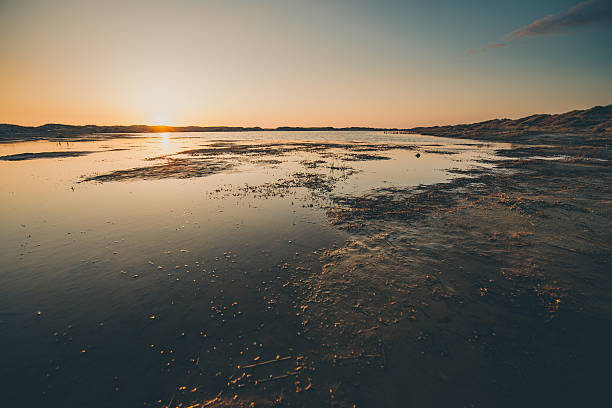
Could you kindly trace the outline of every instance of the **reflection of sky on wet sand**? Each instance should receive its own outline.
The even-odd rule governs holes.
[[[147,356],[146,344],[173,344],[178,329],[191,333],[208,324],[193,322],[200,310],[207,309],[211,298],[221,293],[241,299],[247,295],[232,285],[258,273],[299,252],[308,253],[343,240],[346,235],[330,225],[323,209],[305,205],[308,192],[301,188],[289,195],[263,196],[231,193],[242,186],[269,183],[306,169],[300,162],[317,158],[317,153],[305,150],[277,157],[260,156],[245,160],[229,155],[237,163],[233,169],[201,178],[146,180],[115,182],[80,182],[86,176],[158,163],[149,159],[207,145],[213,140],[275,140],[305,137],[301,135],[266,133],[213,134],[201,136],[168,134],[92,141],[70,142],[41,141],[0,144],[0,156],[22,153],[75,150],[96,152],[85,156],[0,162],[0,224],[3,230],[0,245],[0,329],[12,335],[2,338],[2,348],[14,351],[7,365],[18,368],[15,376],[38,391],[47,383],[40,376],[51,359],[62,371],[51,383],[63,391],[82,373],[83,363],[71,359],[83,349],[92,350],[87,363],[100,369],[81,380],[89,386],[92,381],[101,386],[92,393],[105,400],[106,381],[124,369],[139,377],[161,364]],[[358,171],[337,183],[333,194],[361,193],[375,187],[414,185],[447,181],[449,168],[472,166],[477,158],[489,155],[490,150],[434,138],[410,135],[398,137],[398,142],[417,144],[419,149],[370,152],[391,158],[387,160],[345,162]],[[307,137],[316,140],[359,140],[371,142],[390,135],[359,133],[324,134],[314,132]],[[154,376],[146,380],[160,388],[183,381],[181,371],[165,376]],[[60,348],[52,333],[68,331],[67,326],[76,327],[69,342]],[[134,391],[123,400],[133,401],[156,397],[156,393],[141,395],[138,382],[130,384]],[[422,144],[442,144],[436,148],[459,151],[455,155],[427,154]],[[307,170],[332,175],[342,172],[322,167]],[[159,326],[151,326],[150,315],[160,315],[163,319]],[[223,263],[226,251],[232,251],[236,263]],[[266,165],[256,162],[263,159],[279,159],[281,164]],[[214,267],[219,278],[208,275]],[[126,367],[135,360],[139,368]],[[41,311],[42,318],[34,318],[35,311]],[[104,322],[105,331],[100,331],[99,322]],[[82,401],[74,394],[74,402]]]
[[[0,250],[5,279],[8,275],[16,279],[3,282],[4,289],[11,287],[35,293],[32,278],[46,289],[63,287],[50,277],[62,273],[68,264],[77,269],[79,264],[97,259],[121,267],[117,259],[132,260],[140,257],[147,258],[146,251],[160,252],[168,247],[180,247],[196,239],[205,247],[215,242],[220,246],[233,242],[235,227],[240,224],[240,236],[278,235],[284,227],[277,225],[281,220],[288,222],[299,215],[319,225],[326,225],[323,211],[291,207],[289,198],[216,197],[210,193],[221,187],[228,189],[271,182],[303,170],[300,161],[316,158],[308,151],[278,157],[283,163],[271,166],[242,161],[232,170],[201,178],[127,181],[102,183],[80,181],[84,176],[152,164],[145,159],[174,153],[206,144],[206,139],[194,137],[174,137],[165,134],[139,138],[60,143],[40,141],[5,144],[0,145],[0,155],[33,152],[71,150],[97,151],[89,155],[57,159],[39,159],[14,162],[0,161],[0,216],[3,227],[3,237]],[[347,163],[359,171],[336,185],[335,194],[360,193],[375,187],[404,186],[441,182],[448,179],[447,168],[473,166],[473,159],[487,153],[470,147],[455,145],[453,140],[453,147],[462,153],[454,155],[424,154],[417,159],[413,150],[396,150],[379,153],[392,159]],[[123,241],[121,256],[113,255],[111,241]],[[230,139],[232,135],[214,133],[213,138]],[[82,283],[95,287],[90,276]],[[313,169],[333,174],[343,173],[322,169]],[[25,304],[12,305],[22,311]],[[365,137],[357,132],[351,138]],[[249,137],[243,133],[232,136]],[[295,233],[295,227],[285,231]]]
[[[53,225],[60,229],[80,223],[94,223],[103,219],[103,215],[124,216],[137,219],[147,214],[163,217],[167,208],[179,206],[202,208],[211,211],[214,201],[201,199],[206,193],[224,185],[240,186],[245,184],[254,185],[269,182],[303,169],[299,161],[316,159],[316,155],[303,151],[276,158],[283,162],[278,165],[270,166],[241,162],[232,170],[200,178],[180,180],[132,181],[125,183],[79,183],[83,176],[148,165],[157,162],[144,160],[199,147],[207,143],[207,139],[195,137],[191,133],[187,137],[163,134],[149,137],[76,142],[54,142],[40,141],[0,144],[0,156],[28,152],[67,151],[96,151],[86,156],[54,159],[38,159],[15,162],[0,161],[0,185],[4,198],[0,203],[0,210],[7,244],[23,234],[25,224],[30,232],[34,226]],[[448,179],[447,168],[465,168],[473,165],[473,160],[487,154],[488,150],[459,145],[454,139],[445,149],[454,149],[459,154],[451,155],[422,153],[426,148],[420,147],[421,157],[417,159],[413,150],[392,150],[377,153],[392,159],[388,160],[356,161],[345,163],[359,171],[337,185],[336,193],[360,193],[375,187],[400,186],[436,183]],[[437,138],[421,137],[410,135],[399,142],[421,145],[447,142]],[[355,132],[349,135],[338,135],[348,139],[376,140],[379,135],[372,137],[366,133]],[[248,138],[248,133],[233,134],[217,133],[212,135],[215,139]],[[329,164],[343,164],[332,157]],[[318,135],[307,135],[316,141]],[[253,138],[270,136],[264,133]],[[252,161],[271,157],[256,157]]]

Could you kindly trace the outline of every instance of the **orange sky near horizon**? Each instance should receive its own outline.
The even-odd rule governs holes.
[[[238,6],[223,3],[180,1],[181,8],[169,2],[99,2],[63,0],[52,2],[22,0],[2,2],[0,14],[0,123],[35,125],[50,123],[115,125],[124,124],[227,126],[338,126],[406,127],[479,121],[497,117],[520,117],[535,113],[558,113],[612,102],[612,83],[607,76],[609,68],[565,66],[550,68],[555,61],[536,59],[538,51],[528,47],[470,55],[465,45],[426,35],[423,28],[413,30],[386,19],[384,26],[370,13],[328,4],[325,10],[298,2],[277,3],[276,7]]]

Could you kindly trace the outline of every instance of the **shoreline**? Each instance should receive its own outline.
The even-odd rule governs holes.
[[[612,104],[583,110],[576,110],[561,114],[538,114],[516,119],[496,119],[470,124],[405,128],[389,128],[356,126],[344,127],[322,126],[309,127],[293,126],[281,126],[273,128],[234,126],[184,126],[112,125],[108,126],[88,125],[48,124],[36,127],[7,124],[0,124],[0,140],[31,140],[55,138],[63,139],[91,135],[137,133],[227,132],[271,131],[282,132],[321,131],[331,132],[354,131],[378,131],[390,134],[418,134],[452,138],[529,143],[571,144],[592,142],[588,144],[609,144],[612,137]],[[604,140],[592,140],[594,135]]]

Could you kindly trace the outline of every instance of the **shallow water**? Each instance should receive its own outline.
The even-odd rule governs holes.
[[[301,340],[298,323],[293,321],[292,297],[272,290],[290,282],[289,268],[317,268],[320,251],[344,242],[348,234],[332,226],[325,210],[328,195],[357,195],[379,187],[405,187],[444,182],[455,176],[447,170],[484,166],[477,160],[493,158],[498,145],[415,135],[389,135],[378,132],[245,132],[237,133],[132,135],[114,139],[87,139],[75,142],[35,141],[0,144],[0,156],[47,152],[67,152],[66,157],[27,157],[22,160],[0,160],[0,326],[3,355],[0,370],[6,401],[27,405],[43,401],[51,406],[134,406],[167,404],[181,386],[189,387],[202,398],[214,397],[224,386],[232,367],[296,354]],[[273,146],[268,150],[253,153],[233,150],[220,154],[207,152],[204,159],[185,150],[228,147],[227,141],[240,146]],[[113,172],[157,166],[162,166],[164,171]],[[166,164],[185,158],[188,169]],[[360,149],[362,144],[385,144],[385,148]]]

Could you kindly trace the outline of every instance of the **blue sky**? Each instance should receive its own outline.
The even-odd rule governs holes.
[[[389,0],[281,1],[140,1],[2,0],[0,4],[0,85],[5,91],[0,98],[0,122],[39,124],[49,122],[90,123],[147,123],[257,125],[328,125],[409,126],[477,121],[495,117],[517,117],[538,112],[559,112],[612,102],[612,0],[562,1],[393,1]],[[503,42],[505,47],[488,47]]]

